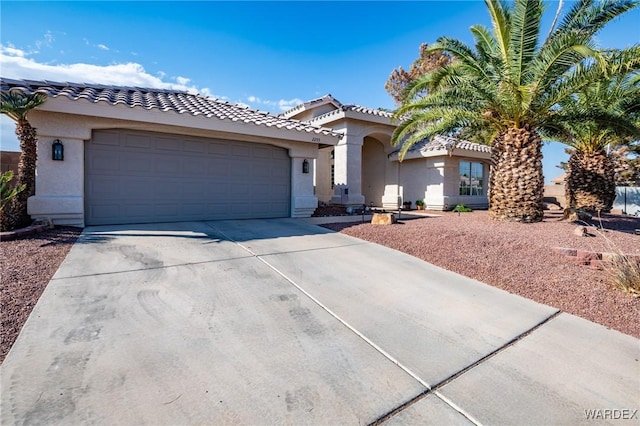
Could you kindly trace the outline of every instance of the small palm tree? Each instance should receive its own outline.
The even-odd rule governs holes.
[[[614,75],[608,80],[599,81],[583,89],[572,98],[565,100],[559,104],[563,115],[586,116],[590,113],[595,119],[581,121],[571,120],[561,121],[557,129],[547,129],[546,135],[570,146],[570,156],[567,166],[566,189],[566,201],[569,206],[593,212],[610,212],[615,199],[616,175],[614,159],[610,155],[610,149],[626,145],[640,137],[640,80],[637,74],[630,73],[625,75]],[[636,47],[626,51],[616,52],[617,56],[628,55],[640,62],[640,48]]]
[[[405,101],[394,116],[401,121],[391,140],[396,144],[402,144],[400,158],[416,143],[439,134],[452,134],[465,128],[468,132],[489,132],[492,136],[492,168],[490,176],[489,203],[490,217],[497,220],[531,222],[542,221],[543,176],[540,129],[557,127],[559,116],[556,110],[559,103],[603,76],[602,67],[592,66],[603,59],[593,40],[593,35],[611,20],[638,5],[638,0],[583,0],[576,2],[543,42],[539,39],[544,8],[542,0],[515,0],[513,6],[498,0],[485,0],[492,22],[492,30],[478,24],[470,29],[476,41],[474,50],[458,40],[442,37],[426,50],[441,51],[452,55],[456,60],[427,74],[410,88]],[[414,96],[421,93],[428,93],[424,96]]]
[[[26,118],[29,111],[44,103],[46,99],[46,95],[39,93],[26,94],[18,90],[10,90],[1,92],[0,112],[7,115],[16,121],[16,134],[20,143],[21,153],[18,169],[17,186],[24,188],[12,201],[9,207],[2,212],[4,216],[2,222],[4,227],[11,229],[28,225],[30,221],[27,211],[27,201],[29,197],[35,194],[35,174],[37,158],[37,138],[36,131]]]

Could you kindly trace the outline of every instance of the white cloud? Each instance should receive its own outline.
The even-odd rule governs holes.
[[[183,85],[188,85],[188,84],[190,81],[190,79],[185,77],[177,76],[175,79],[178,84]]]
[[[148,73],[141,64],[130,62],[103,66],[84,63],[60,64],[55,65],[40,63],[30,57],[30,53],[26,52],[11,45],[0,45],[0,67],[4,78],[78,82],[123,86],[129,86],[178,90],[183,90],[194,94],[198,93],[207,96],[228,101],[227,97],[214,95],[209,88],[199,88],[191,82],[189,78],[181,76],[173,78],[176,82],[165,81],[166,74],[160,71],[155,75]],[[20,150],[14,134],[15,123],[3,115],[0,121],[0,130],[3,150]]]
[[[6,52],[7,54],[12,56],[23,57],[25,56],[25,52],[19,49],[17,49],[11,45],[5,46],[1,46],[0,44],[0,50],[1,54]]]
[[[102,50],[108,51],[110,50],[109,47],[103,44],[98,44],[97,47]]]
[[[285,111],[304,102],[300,98],[295,98],[287,100],[281,99],[277,101],[267,100],[251,95],[246,97],[247,101],[253,104],[261,105],[273,110],[277,110],[278,112]]]
[[[198,93],[214,97],[209,88],[201,89],[191,83],[191,79],[180,76],[175,78],[175,82],[165,81],[166,74],[160,71],[155,75],[148,73],[141,64],[133,62],[114,64],[104,66],[84,63],[60,64],[55,65],[40,63],[33,59],[24,51],[11,46],[0,46],[0,64],[3,76],[7,78],[93,83],[100,84],[182,90],[192,93]]]
[[[293,98],[295,99],[285,100],[279,100],[278,103],[279,108],[283,111],[285,111],[298,105],[304,102],[304,101],[298,98]]]

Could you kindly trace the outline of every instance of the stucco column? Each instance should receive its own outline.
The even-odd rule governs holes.
[[[362,155],[363,137],[346,134],[335,147],[334,162],[335,168],[334,179],[335,183],[334,192],[331,202],[338,204],[345,204],[360,205],[364,204],[364,197],[362,194]]]
[[[291,217],[310,217],[318,206],[318,200],[314,193],[314,158],[311,156],[305,156],[301,153],[294,153],[290,152],[291,160]],[[308,173],[304,173],[303,166],[305,159],[308,164]]]
[[[55,224],[64,225],[84,225],[84,143],[82,139],[56,137],[39,135],[37,150],[38,156],[36,171],[36,194],[28,199],[28,213],[33,219],[50,218]],[[64,147],[64,161],[52,161],[52,144],[54,139],[60,139]]]
[[[331,187],[331,148],[327,148],[318,151],[318,156],[315,161],[314,169],[315,173],[315,194],[320,201],[326,202],[330,201],[333,194],[333,191]]]
[[[385,188],[382,200],[383,208],[396,210],[401,204],[399,177],[399,161],[387,161],[385,168]]]

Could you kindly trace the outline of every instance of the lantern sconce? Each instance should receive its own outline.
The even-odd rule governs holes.
[[[303,163],[302,164],[302,173],[307,174],[309,173],[309,163],[307,159],[304,159]]]
[[[57,161],[63,161],[64,159],[64,147],[62,143],[59,139],[55,139],[53,142],[52,147],[52,160]]]

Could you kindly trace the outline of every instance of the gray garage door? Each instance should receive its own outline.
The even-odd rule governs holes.
[[[290,217],[290,159],[285,149],[262,144],[197,138],[153,133],[117,130],[119,131],[95,131],[92,140],[85,144],[85,180],[86,224],[91,225],[252,218]]]

